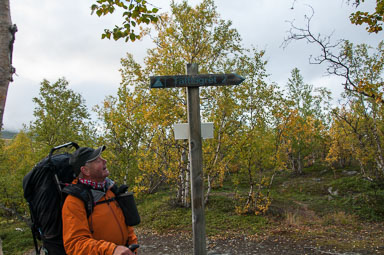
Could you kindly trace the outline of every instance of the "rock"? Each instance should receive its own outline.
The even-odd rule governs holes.
[[[334,190],[332,189],[334,188],[330,187],[329,186],[328,191],[331,196],[337,196],[338,194],[338,190]]]
[[[358,172],[356,171],[345,171],[344,169],[343,174],[350,176],[352,176],[358,174]]]

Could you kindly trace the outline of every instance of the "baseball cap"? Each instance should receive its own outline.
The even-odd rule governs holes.
[[[91,162],[97,159],[106,148],[104,145],[100,147],[96,149],[95,149],[88,147],[81,147],[76,150],[72,155],[69,161],[69,164],[73,167],[74,173],[78,176],[80,172],[80,168],[86,164],[87,162]]]

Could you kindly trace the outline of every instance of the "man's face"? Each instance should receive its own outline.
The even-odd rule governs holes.
[[[106,162],[108,162],[100,156],[97,159],[87,163],[86,164],[85,166],[88,168],[88,174],[90,179],[96,181],[100,182],[104,181],[107,176],[109,176],[109,172],[106,166]]]

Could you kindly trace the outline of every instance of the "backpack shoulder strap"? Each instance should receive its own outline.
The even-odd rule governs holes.
[[[68,194],[76,197],[83,201],[87,214],[87,219],[92,213],[95,205],[106,203],[113,201],[122,194],[125,193],[128,188],[126,185],[121,185],[119,188],[116,184],[111,187],[111,191],[115,194],[115,197],[110,199],[99,201],[95,203],[93,197],[92,193],[89,187],[90,186],[85,185],[81,183],[77,183],[75,184],[71,184],[65,187],[62,191],[64,193],[68,195]]]
[[[110,189],[114,194],[116,196],[109,199],[107,199],[100,201],[96,201],[98,202],[94,203],[95,206],[100,204],[107,203],[117,200],[115,199],[120,196],[122,194],[121,187],[126,185],[123,185],[119,187],[115,184],[113,186],[112,185]],[[127,189],[124,189],[124,193],[125,191]]]
[[[125,193],[128,189],[128,186],[123,184],[124,185],[118,186],[116,185],[118,184],[114,184],[111,188],[110,190],[114,193],[116,197],[120,196],[120,195]]]
[[[62,191],[65,194],[74,196],[78,198],[84,202],[85,210],[86,208],[87,218],[92,214],[94,207],[94,203],[92,194],[89,187],[88,186],[81,183],[76,183],[78,184],[71,184],[65,187]]]

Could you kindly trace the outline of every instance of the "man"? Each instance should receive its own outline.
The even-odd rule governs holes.
[[[116,200],[109,200],[116,196],[110,189],[115,183],[108,178],[109,172],[106,166],[106,160],[101,157],[101,153],[107,148],[103,146],[96,149],[85,147],[81,147],[75,151],[70,160],[75,173],[78,177],[74,182],[77,187],[81,187],[82,190],[89,189],[91,195],[94,203],[103,201],[106,203],[101,203],[94,206],[92,213],[87,218],[87,213],[84,201],[73,195],[68,195],[62,208],[63,230],[63,242],[67,254],[73,254],[77,255],[86,254],[134,255],[134,253],[126,246],[133,244],[137,244],[137,238],[132,227],[126,226],[124,215]]]

